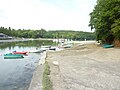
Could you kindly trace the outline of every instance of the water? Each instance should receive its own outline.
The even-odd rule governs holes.
[[[37,41],[35,41],[39,43],[37,45],[36,43],[32,41],[27,41],[29,42],[22,42],[6,43],[2,43],[0,46],[1,50],[0,48],[0,90],[27,90],[29,86],[33,73],[40,59],[41,55],[41,53],[28,53],[28,55],[21,59],[4,59],[4,54],[10,52],[15,51],[13,50],[20,51],[27,51],[29,50],[37,47],[38,48],[40,43]]]

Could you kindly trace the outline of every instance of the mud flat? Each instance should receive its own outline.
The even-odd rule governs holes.
[[[94,43],[84,44],[85,43],[76,45],[72,48],[57,52],[49,52],[47,53],[47,57],[46,59],[50,67],[51,72],[50,74],[50,78],[52,82],[54,90],[120,90],[120,53],[120,49],[115,48],[111,48],[105,49],[100,46],[95,44],[95,41]]]

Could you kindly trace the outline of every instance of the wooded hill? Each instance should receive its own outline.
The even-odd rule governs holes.
[[[79,40],[86,40],[84,39],[89,40],[95,40],[95,33],[93,32],[88,32],[78,31],[64,30],[52,30],[46,31],[45,29],[37,30],[28,30],[22,29],[24,30],[18,29],[19,30],[12,29],[9,27],[10,28],[0,27],[0,33],[3,33],[10,36],[24,38],[62,38],[66,39]]]

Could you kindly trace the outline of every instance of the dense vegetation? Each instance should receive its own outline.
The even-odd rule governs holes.
[[[19,29],[17,30],[9,28],[11,27],[8,28],[0,27],[0,33],[3,33],[7,35],[16,37],[25,38],[62,38],[67,39],[80,40],[84,40],[85,39],[90,40],[94,40],[95,38],[95,34],[92,32],[88,32],[78,31],[74,31],[66,30],[68,31],[62,30],[58,30],[54,31],[56,30],[52,30],[46,31],[45,29],[37,30],[26,30],[22,29],[24,30]]]
[[[94,8],[93,12],[90,13],[90,17],[91,17],[89,26],[91,26],[91,29],[95,29],[96,36],[97,40],[102,40],[103,43],[115,43],[116,41],[120,41],[120,0],[97,0],[97,4]]]

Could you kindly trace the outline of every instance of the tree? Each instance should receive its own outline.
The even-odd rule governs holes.
[[[3,33],[10,36],[18,37],[23,38],[21,37],[26,38],[56,38],[56,39],[60,38],[65,39],[80,40],[84,40],[85,38],[89,40],[93,40],[95,38],[94,33],[84,32],[80,31],[76,31],[66,30],[68,31],[62,30],[58,30],[46,31],[45,29],[37,30],[32,30],[28,29],[30,30],[20,29],[17,30],[13,29],[9,28],[11,27],[8,28],[0,27],[0,33]]]
[[[91,26],[91,29],[95,29],[96,35],[96,39],[98,40],[102,40],[102,42],[107,43],[114,43],[112,42],[116,39],[120,39],[120,0],[97,0],[97,4],[94,8],[93,12],[90,13],[90,22],[89,26]]]

